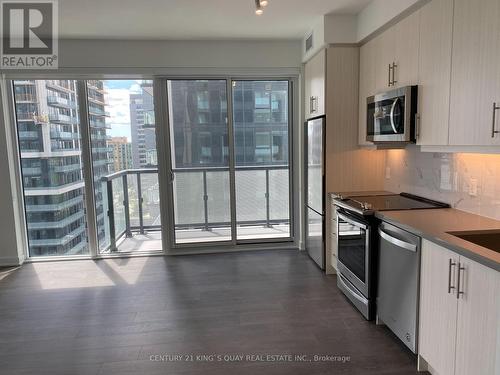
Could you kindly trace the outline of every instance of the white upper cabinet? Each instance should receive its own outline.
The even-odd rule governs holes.
[[[500,125],[500,110],[494,108],[495,102],[498,106],[500,102],[500,0],[482,0],[478,1],[464,0],[455,0],[454,13],[451,88],[450,119],[450,128],[449,137],[450,145],[500,145]]]
[[[304,76],[305,80],[305,119],[325,114],[325,98],[326,52],[324,49],[319,52],[305,64]]]
[[[393,82],[392,86],[396,87],[400,87],[417,84],[418,78],[419,34],[419,27],[420,11],[416,11],[398,23],[393,27],[395,44],[394,51],[394,55]]]
[[[444,145],[448,144],[451,61],[452,46],[453,10],[453,0],[433,0],[421,9],[420,18],[420,43],[418,64],[419,68],[418,80],[419,88],[418,106],[419,118],[417,136],[417,145]]]
[[[394,27],[392,27],[385,31],[380,35],[375,38],[372,42],[375,49],[372,63],[375,65],[375,86],[376,92],[381,92],[389,90],[392,86],[392,66],[395,61],[394,47],[395,40]]]
[[[419,27],[419,12],[415,12],[387,30],[373,40],[375,47],[374,58],[372,62],[375,66],[375,84],[377,92],[386,91],[393,88],[416,84],[418,76]]]

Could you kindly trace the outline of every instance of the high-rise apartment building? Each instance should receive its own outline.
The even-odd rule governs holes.
[[[127,137],[112,137],[109,141],[109,146],[112,147],[113,153],[113,164],[115,172],[119,171],[133,168],[132,151],[132,144],[128,141]]]
[[[130,117],[133,159],[133,168],[139,168],[152,167],[157,165],[156,147],[156,137],[154,125],[154,112],[153,89],[153,85],[152,81],[144,81],[140,86],[140,92],[130,94]]]
[[[28,235],[31,256],[62,255],[72,255],[88,253],[85,217],[84,188],[81,154],[81,135],[77,105],[76,80],[24,80],[14,82],[14,87],[18,133],[26,211]],[[94,180],[100,186],[96,188],[96,208],[98,235],[101,239],[104,235],[104,212],[102,191],[99,181],[102,176],[109,173],[109,166],[104,104],[103,85],[98,81],[88,81],[89,101],[89,120],[90,124]]]
[[[183,168],[209,166],[227,166],[229,156],[227,134],[227,89],[225,81],[181,80],[170,81],[172,131],[174,139],[175,168]],[[234,81],[233,86],[233,118],[235,146],[235,158],[236,166],[280,165],[288,165],[288,81]]]

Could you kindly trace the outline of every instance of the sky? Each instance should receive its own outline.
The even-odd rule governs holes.
[[[126,136],[131,143],[130,118],[130,94],[140,92],[140,86],[141,80],[105,80],[104,82],[106,110],[110,113],[110,117],[106,117],[106,123],[110,125],[112,129],[108,130],[108,134],[113,137]]]

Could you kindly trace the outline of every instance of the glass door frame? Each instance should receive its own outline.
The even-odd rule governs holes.
[[[221,252],[221,247],[226,251],[234,251],[240,249],[262,248],[262,244],[275,245],[283,244],[288,247],[296,240],[296,231],[295,225],[298,220],[294,220],[294,215],[296,211],[294,199],[296,190],[294,178],[295,157],[293,152],[295,148],[294,127],[295,116],[294,109],[296,102],[294,89],[297,85],[297,78],[286,76],[269,76],[265,75],[259,76],[215,76],[208,75],[204,76],[170,76],[158,77],[154,79],[155,116],[159,119],[157,123],[164,126],[157,126],[159,158],[165,163],[159,162],[160,188],[162,197],[161,202],[162,221],[163,225],[162,232],[163,246],[167,253],[173,253],[200,252],[204,250],[211,252],[216,251]],[[175,238],[174,199],[171,148],[172,142],[170,130],[168,80],[224,80],[226,84],[228,138],[229,160],[230,215],[231,219],[231,240],[189,243],[176,243]],[[290,236],[281,238],[247,239],[237,240],[235,161],[235,151],[233,108],[233,94],[232,85],[233,81],[287,81],[288,85],[288,144],[289,218]]]
[[[89,73],[19,72],[7,74],[1,81],[2,97],[7,105],[4,109],[7,119],[9,143],[12,148],[15,164],[15,193],[18,198],[16,206],[17,216],[25,259],[33,262],[81,259],[99,259],[103,258],[214,252],[241,251],[266,248],[285,249],[299,248],[298,235],[304,230],[301,218],[300,192],[299,185],[301,179],[300,154],[302,150],[298,119],[300,118],[299,75],[294,74],[281,76],[265,74],[242,76],[241,73],[233,75],[206,74],[202,75],[161,75],[136,73],[132,72],[121,74],[107,74]],[[288,80],[288,138],[290,237],[286,238],[257,240],[236,240],[236,208],[235,202],[231,202],[232,232],[232,241],[208,242],[196,244],[175,244],[174,231],[170,152],[170,136],[169,131],[167,83],[168,79],[218,79],[226,81],[228,106],[228,124],[230,124],[228,147],[234,143],[232,106],[232,80],[244,81]],[[92,79],[118,80],[123,79],[138,79],[153,80],[156,139],[158,158],[158,174],[160,194],[160,212],[162,223],[162,250],[153,252],[105,254],[100,254],[97,242],[97,224],[95,220],[94,187],[92,169],[92,155],[88,111],[88,103],[86,81]],[[53,256],[31,257],[28,248],[28,239],[19,147],[17,135],[17,125],[14,101],[13,81],[25,79],[39,80],[56,79],[65,79],[77,81],[78,104],[82,137],[82,152],[83,178],[85,182],[87,231],[89,247],[89,255],[67,256]],[[231,151],[230,158],[235,159]],[[234,181],[231,189],[235,190]],[[294,149],[298,154],[294,156]],[[234,160],[232,166],[234,173]]]

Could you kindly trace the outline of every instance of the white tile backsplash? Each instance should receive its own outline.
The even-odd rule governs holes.
[[[388,150],[386,162],[390,170],[390,178],[385,180],[385,189],[391,191],[398,192],[402,191],[449,203],[454,208],[500,220],[500,154],[433,153],[421,152],[418,146],[411,145],[403,150]],[[477,196],[471,195],[471,184],[477,184]]]

